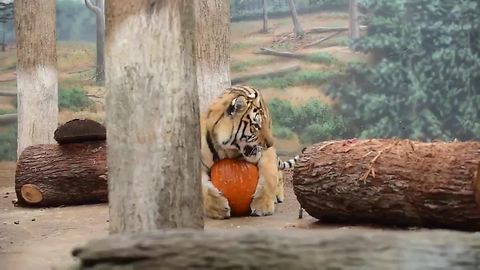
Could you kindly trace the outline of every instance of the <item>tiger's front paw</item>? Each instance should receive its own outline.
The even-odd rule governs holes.
[[[228,219],[230,216],[230,207],[228,203],[228,201],[223,195],[219,194],[215,196],[210,195],[208,199],[205,200],[205,207],[204,211],[207,217],[209,217],[215,219]]]
[[[253,199],[252,203],[250,205],[251,211],[251,215],[254,216],[268,216],[273,214],[274,212],[274,201],[272,198],[265,196],[261,196],[263,197],[258,197]]]

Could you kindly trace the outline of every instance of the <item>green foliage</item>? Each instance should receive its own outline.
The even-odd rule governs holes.
[[[248,70],[248,68],[256,66],[259,66],[269,64],[273,62],[275,60],[271,58],[266,58],[268,59],[258,59],[246,61],[238,62],[232,64],[231,66],[231,70],[234,72],[239,72]]]
[[[248,80],[248,84],[258,88],[268,88],[270,87],[282,89],[289,87],[301,85],[321,85],[330,79],[336,76],[336,74],[331,72],[326,72],[314,70],[299,70],[301,71],[292,72],[282,76]]]
[[[73,111],[78,111],[86,108],[90,106],[91,105],[91,101],[90,100],[86,95],[84,90],[77,88],[69,88],[67,89],[60,89],[59,92],[59,108],[66,108]]]
[[[231,71],[236,72],[246,71],[248,69],[249,65],[245,62],[238,62],[240,63],[235,63],[231,65]]]
[[[291,139],[294,135],[294,133],[290,128],[273,124],[273,134],[276,138],[285,139]]]
[[[343,137],[346,133],[346,129],[342,117],[336,116],[330,108],[326,105],[317,100],[312,100],[304,103],[298,107],[294,107],[289,101],[274,98],[268,104],[274,126],[274,135],[279,137],[282,136],[290,136],[292,131],[298,134],[302,143],[314,143],[320,141],[334,139]]]
[[[231,48],[232,51],[244,50],[245,49],[251,48],[255,46],[255,44],[239,42],[234,44],[233,44]]]
[[[236,21],[248,19],[261,19],[263,10],[262,1],[254,0],[230,0],[231,20]],[[314,11],[337,10],[347,10],[348,6],[348,0],[295,0],[296,9],[300,13],[305,13]],[[267,1],[267,8],[270,18],[282,16],[288,16],[290,13],[288,1],[282,0],[275,0],[273,1]]]
[[[477,0],[452,1],[432,0],[362,0],[361,3],[365,8],[373,11],[375,15],[367,17],[368,35],[353,42],[352,47],[356,50],[377,55],[381,60],[373,66],[359,65],[352,65],[346,74],[354,81],[347,83],[334,84],[330,89],[330,94],[339,101],[341,111],[350,121],[352,127],[362,137],[396,137],[426,140],[439,139],[449,140],[456,138],[461,140],[480,139],[480,6]]]
[[[87,41],[94,42],[96,39],[96,18],[93,12],[90,11],[86,6],[83,0],[56,0],[56,31],[57,39],[63,41],[67,40],[76,41]],[[14,41],[14,25],[13,20],[9,21],[0,28],[6,32],[6,41]]]
[[[7,114],[15,113],[16,111],[16,109],[4,109],[0,108],[0,115]]]
[[[96,18],[93,12],[88,9],[83,1],[57,0],[56,18],[57,40],[94,41],[96,40]]]
[[[7,130],[2,132],[0,132],[0,161],[12,161],[16,160],[17,140],[17,131],[16,127],[12,127]]]
[[[332,64],[337,63],[337,59],[332,56],[331,54],[324,52],[317,52],[311,54],[306,57],[307,60],[312,62],[325,64],[329,65]]]

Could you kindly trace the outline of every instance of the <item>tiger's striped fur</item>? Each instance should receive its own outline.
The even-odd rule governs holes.
[[[280,201],[277,189],[280,174],[278,169],[292,169],[298,156],[285,162],[279,159],[273,146],[274,140],[272,133],[272,120],[267,106],[260,93],[257,89],[247,86],[234,86],[227,89],[215,100],[211,102],[206,113],[201,116],[202,140],[202,179],[205,215],[214,218],[229,218],[230,212],[228,202],[223,196],[211,183],[209,177],[210,169],[216,161],[226,158],[241,159],[256,164],[259,170],[259,182],[251,204],[252,215],[272,215],[274,210],[274,202]],[[283,197],[283,191],[280,197]]]

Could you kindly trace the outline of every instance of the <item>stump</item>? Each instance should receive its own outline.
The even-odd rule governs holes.
[[[61,145],[53,144],[47,144],[35,145],[28,147],[23,151],[18,160],[15,178],[15,188],[19,204],[27,206],[48,206],[71,205],[106,202],[108,199],[108,193],[106,159],[106,145],[105,141],[97,141],[95,142],[77,143]]]
[[[155,231],[137,234],[117,234],[104,239],[91,241],[85,246],[74,250],[72,254],[81,260],[80,269],[240,269],[394,269],[478,269],[480,262],[480,235],[462,232],[440,231],[424,231],[420,232],[402,231],[359,230],[290,230],[268,231],[255,229],[251,230],[198,231],[188,230]]]
[[[480,171],[480,142],[432,143],[413,142],[408,140],[366,140],[353,142],[342,141],[317,144],[307,148],[295,166],[293,180],[294,191],[302,207],[312,216],[323,221],[344,222],[352,224],[359,223],[369,223],[385,225],[448,228],[462,230],[480,230]]]

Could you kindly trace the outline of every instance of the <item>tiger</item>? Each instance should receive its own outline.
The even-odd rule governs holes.
[[[279,169],[292,169],[299,156],[287,161],[282,161],[277,155],[274,146],[274,138],[272,132],[272,119],[267,106],[258,89],[248,86],[231,86],[224,90],[222,94],[208,105],[206,112],[202,113],[200,118],[201,132],[202,193],[204,208],[204,213],[207,217],[215,219],[225,219],[230,217],[230,208],[227,200],[223,195],[210,181],[210,169],[216,161],[226,158],[243,160],[257,165],[259,173],[259,180],[250,205],[252,216],[268,216],[274,213],[275,204],[284,200],[282,175]]]

